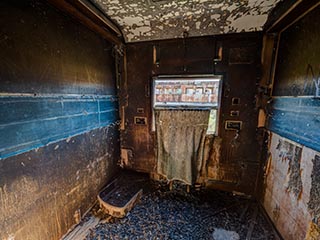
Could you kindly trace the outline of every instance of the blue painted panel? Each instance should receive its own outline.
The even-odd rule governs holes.
[[[100,113],[100,124],[103,125],[109,125],[109,124],[114,122],[118,120],[118,111],[116,110],[111,110],[113,111],[109,111]]]
[[[97,100],[91,99],[70,99],[44,98],[21,98],[23,99],[15,98],[5,99],[1,98],[0,109],[0,125],[4,124],[28,121],[51,118],[54,117],[66,116],[75,114],[88,113],[98,113],[98,107]]]
[[[112,108],[117,108],[117,104],[119,103],[113,101],[107,100],[99,100],[100,106],[100,111],[107,111]]]
[[[107,97],[98,99],[92,98],[82,98],[76,97],[65,99],[50,97],[0,97],[0,159],[15,155],[50,143],[100,127],[108,125],[118,120],[117,102],[112,98]],[[101,105],[103,106],[103,111],[100,109]]]
[[[320,152],[320,99],[312,98],[301,98],[297,97],[293,98],[282,97],[284,98],[274,98],[271,107],[271,115],[268,121],[268,128],[272,131],[278,134],[291,140],[313,149]]]
[[[81,114],[81,113],[85,114],[96,113],[99,111],[97,101],[87,100],[83,100],[79,101],[69,100],[71,101],[66,101],[62,102],[62,107],[63,115],[77,114]]]

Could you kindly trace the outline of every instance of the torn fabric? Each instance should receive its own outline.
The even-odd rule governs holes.
[[[157,168],[158,174],[164,176],[169,180],[180,180],[190,185],[194,183],[198,176],[201,170],[203,162],[203,158],[204,146],[209,117],[209,110],[156,110],[157,152]]]

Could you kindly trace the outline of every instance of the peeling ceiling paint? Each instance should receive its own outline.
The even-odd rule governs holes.
[[[101,10],[119,25],[124,35],[126,42],[131,42],[153,40],[178,38],[183,37],[183,32],[188,32],[188,36],[200,36],[221,34],[228,33],[260,31],[267,20],[268,14],[271,10],[280,0],[92,0]]]

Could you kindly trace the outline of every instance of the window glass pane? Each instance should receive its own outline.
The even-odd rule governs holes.
[[[217,109],[211,109],[210,112],[208,124],[207,134],[215,134],[216,132],[217,115]]]
[[[181,107],[179,106],[188,107],[218,107],[220,78],[200,79],[195,78],[191,79],[156,79],[154,82],[154,108],[169,107]]]
[[[222,80],[221,76],[161,76],[153,78],[153,109],[201,109],[210,111],[208,125],[207,134],[217,134],[218,125],[218,121],[217,117],[220,105],[220,89]],[[153,112],[152,128],[155,132],[154,110]]]

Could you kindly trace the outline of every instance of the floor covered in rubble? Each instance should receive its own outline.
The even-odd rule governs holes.
[[[143,189],[143,194],[141,198],[130,212],[123,219],[115,218],[107,214],[100,208],[98,204],[86,215],[79,225],[64,238],[64,240],[81,239],[91,240],[114,239],[177,239],[183,240],[190,239],[200,240],[198,239],[227,240],[251,239],[253,240],[264,239],[268,240],[273,239],[281,239],[269,221],[261,208],[257,202],[245,196],[240,196],[230,193],[212,190],[200,189],[191,188],[188,193],[186,186],[178,182],[174,182],[171,188],[165,183],[148,180],[143,179],[140,183]]]

